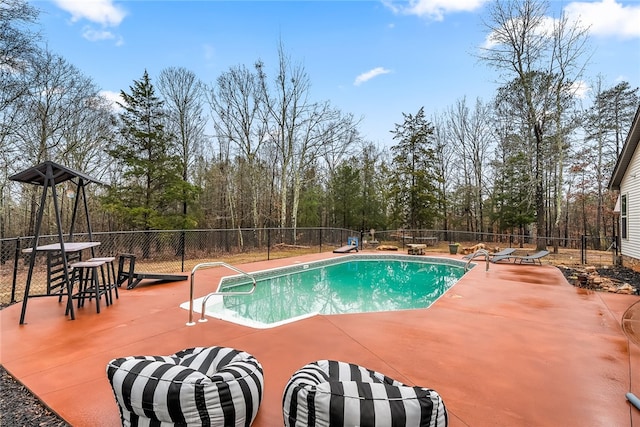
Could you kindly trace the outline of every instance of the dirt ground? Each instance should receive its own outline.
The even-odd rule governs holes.
[[[69,425],[52,412],[21,384],[8,374],[4,368],[0,365],[0,425],[5,426],[28,427],[34,426],[45,427],[65,427]]]

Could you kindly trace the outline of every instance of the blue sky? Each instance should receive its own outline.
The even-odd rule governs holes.
[[[384,145],[391,144],[394,124],[402,122],[402,113],[414,113],[424,105],[427,116],[443,111],[465,95],[469,103],[479,97],[488,102],[495,92],[497,73],[473,56],[489,36],[482,22],[487,16],[487,0],[335,1],[233,1],[201,0],[197,1],[37,0],[30,1],[41,10],[42,32],[50,50],[62,56],[88,76],[110,97],[125,90],[147,70],[154,81],[162,69],[171,66],[188,68],[206,83],[211,83],[229,67],[241,64],[251,67],[258,58],[265,63],[267,73],[273,75],[280,40],[291,60],[304,65],[312,84],[310,91],[313,101],[329,100],[333,106],[362,119],[361,133],[367,140]],[[578,2],[551,1],[551,9],[557,16],[562,9],[571,17],[580,17],[582,23],[590,25],[590,45],[594,53],[585,72],[585,89],[601,73],[607,88],[625,79],[634,87],[640,86],[640,1],[599,0]]]

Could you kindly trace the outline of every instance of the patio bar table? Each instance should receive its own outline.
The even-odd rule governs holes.
[[[86,249],[98,246],[102,243],[97,241],[95,242],[66,242],[62,245],[58,243],[49,244],[45,245],[37,246],[36,249],[37,252],[52,251],[63,251],[62,246],[64,247],[64,252],[77,252]],[[31,253],[34,248],[26,248],[21,251],[24,253]]]
[[[62,252],[62,265],[64,273],[64,280],[66,288],[67,300],[66,310],[70,315],[71,320],[75,320],[75,314],[72,301],[72,287],[71,276],[69,269],[68,260],[66,254],[80,252],[86,249],[91,249],[93,257],[93,248],[100,245],[102,242],[93,241],[88,242],[70,242],[56,243],[44,245],[40,245],[35,248],[35,252]],[[31,283],[32,275],[29,274],[25,288],[25,292],[23,302],[21,319],[20,323],[24,323],[24,316],[26,312],[27,301],[29,297],[29,292]],[[30,297],[57,296],[61,297],[62,294],[48,294],[33,295]],[[27,248],[22,250],[23,253],[32,253],[34,248]]]

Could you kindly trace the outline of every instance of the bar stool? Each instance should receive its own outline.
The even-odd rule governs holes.
[[[104,289],[108,291],[108,298],[110,299],[110,303],[113,304],[113,295],[112,291],[115,291],[115,295],[116,299],[119,299],[118,289],[114,264],[116,257],[94,257],[86,261],[89,262],[103,262],[106,264],[100,267],[102,280],[103,285]],[[106,271],[106,277],[105,274],[105,269]]]
[[[108,297],[106,289],[100,286],[98,268],[103,267],[106,263],[103,261],[81,261],[69,265],[72,270],[72,289],[77,279],[78,287],[78,291],[71,297],[78,300],[78,308],[83,307],[85,299],[87,296],[90,300],[95,297],[96,301],[96,311],[100,314],[100,303],[101,295],[105,293],[106,305],[111,305]]]

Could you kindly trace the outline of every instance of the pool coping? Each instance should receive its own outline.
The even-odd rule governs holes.
[[[249,284],[247,276],[258,282],[267,278],[275,278],[310,270],[356,261],[369,261],[386,260],[428,264],[447,265],[464,269],[473,269],[477,264],[472,261],[438,257],[406,255],[402,254],[357,253],[359,254],[347,254],[341,257],[305,262],[296,262],[292,265],[276,267],[243,274],[239,273],[221,277],[216,292],[237,286],[243,286]],[[318,315],[331,316],[331,314],[315,311],[269,323],[240,316],[236,311],[223,307],[223,295],[206,295],[193,300],[193,313],[200,315],[198,322],[202,323],[206,322],[208,317],[256,329],[268,329],[278,327],[299,321]],[[420,309],[427,309],[435,303],[454,287],[464,276],[467,271],[463,271],[462,275],[450,286],[428,305],[424,307],[392,310],[387,311],[400,311]],[[190,300],[180,304],[180,308],[190,310],[192,306]],[[365,311],[361,312],[338,313],[342,315],[351,314],[372,313]],[[206,308],[202,305],[206,297],[207,303]],[[205,316],[201,315],[204,309]]]

